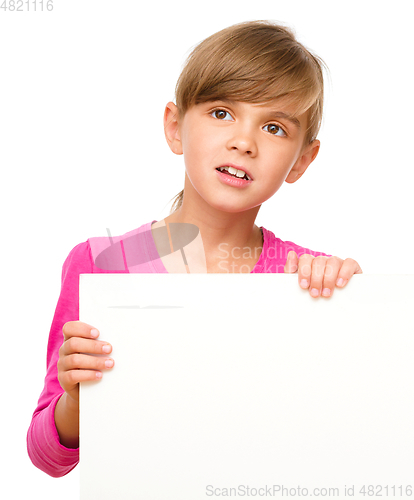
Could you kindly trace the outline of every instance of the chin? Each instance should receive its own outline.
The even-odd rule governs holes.
[[[222,212],[231,213],[238,213],[243,212],[249,210],[258,206],[259,204],[252,206],[241,203],[239,204],[235,204],[228,201],[225,203],[209,203],[207,202],[211,207]]]

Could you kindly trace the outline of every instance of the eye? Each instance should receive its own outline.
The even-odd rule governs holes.
[[[273,135],[283,137],[287,135],[283,129],[279,126],[275,124],[269,124],[262,128],[266,131]]]
[[[211,114],[213,117],[222,120],[227,121],[232,119],[231,115],[226,111],[222,109],[216,109],[218,110],[214,110]]]

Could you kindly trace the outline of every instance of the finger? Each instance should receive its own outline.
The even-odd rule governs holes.
[[[108,342],[86,339],[79,337],[72,337],[65,341],[62,345],[60,349],[59,354],[65,356],[75,353],[100,354],[109,354],[112,350],[112,346]]]
[[[95,338],[99,337],[99,331],[95,328],[89,324],[78,321],[69,321],[64,324],[62,329],[65,341],[66,340],[72,337]]]
[[[59,368],[65,372],[75,370],[104,370],[111,369],[114,365],[114,360],[110,358],[101,357],[93,356],[85,354],[76,353],[65,357],[59,363]]]
[[[298,278],[299,284],[301,288],[306,289],[309,287],[312,270],[312,262],[315,257],[309,254],[303,254],[299,257],[298,268]]]
[[[323,279],[327,260],[327,257],[323,256],[317,256],[312,261],[312,271],[310,279],[310,283],[309,287],[310,289],[310,293],[312,297],[317,297],[321,294],[322,290]]]
[[[61,386],[65,391],[65,392],[69,393],[76,390],[77,394],[79,389],[78,384],[81,382],[89,381],[93,381],[101,379],[103,375],[101,371],[97,370],[86,370],[77,369],[73,370],[63,371],[58,371],[58,380]]]
[[[341,269],[340,269],[336,283],[337,286],[343,288],[354,274],[362,274],[363,272],[361,268],[357,262],[354,259],[348,258],[343,261]]]
[[[325,269],[323,279],[322,291],[321,295],[324,297],[328,297],[332,296],[335,288],[337,277],[340,269],[342,265],[343,260],[337,257],[333,256],[328,258],[325,265]]]
[[[295,251],[290,251],[288,254],[285,266],[284,267],[284,273],[294,273],[297,271],[298,267],[298,257]]]
[[[91,381],[97,380],[102,378],[102,372],[98,371],[88,370],[70,370],[72,371],[65,372],[63,376],[60,377],[59,381],[62,387],[66,387],[66,391],[73,390],[76,386],[78,384],[82,382]]]

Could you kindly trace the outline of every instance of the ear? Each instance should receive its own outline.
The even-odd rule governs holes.
[[[164,131],[167,142],[172,152],[178,155],[183,154],[183,150],[180,136],[179,123],[179,115],[177,106],[173,102],[169,102],[166,106],[164,114]]]
[[[320,140],[315,140],[307,146],[306,146],[301,155],[292,168],[287,177],[285,181],[289,183],[293,183],[297,181],[305,172],[308,167],[313,161],[316,157],[319,151],[320,145]]]

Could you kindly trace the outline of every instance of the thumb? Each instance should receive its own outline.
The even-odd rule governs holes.
[[[284,267],[284,273],[294,273],[297,271],[298,265],[298,259],[297,255],[295,251],[290,251],[288,254],[285,266]]]

